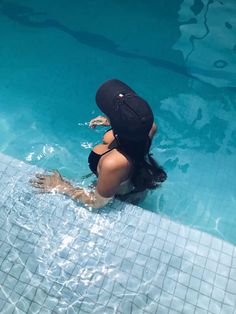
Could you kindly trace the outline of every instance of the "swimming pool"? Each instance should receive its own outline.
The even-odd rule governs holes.
[[[232,1],[223,2],[213,1],[174,1],[171,6],[166,6],[164,1],[145,3],[139,0],[134,8],[128,3],[117,4],[104,1],[87,4],[83,1],[79,3],[73,2],[69,6],[62,0],[56,7],[44,1],[34,2],[29,6],[25,1],[1,1],[0,16],[3,27],[0,32],[4,42],[1,46],[0,100],[1,106],[0,116],[1,122],[0,149],[4,153],[46,169],[58,168],[68,178],[81,182],[81,177],[89,173],[87,158],[90,149],[102,136],[103,130],[90,130],[87,124],[90,119],[99,113],[94,100],[96,90],[100,83],[109,78],[116,77],[124,80],[148,100],[154,111],[156,120],[159,126],[159,133],[154,142],[152,150],[158,161],[163,164],[168,172],[168,180],[162,188],[150,194],[140,205],[145,208],[166,215],[183,223],[205,230],[236,244],[235,225],[235,194],[236,186],[234,175],[236,169],[235,154],[236,143],[235,124],[236,113],[235,96],[235,22],[234,17],[235,7]]]
[[[227,313],[235,311],[236,264],[235,205],[236,138],[235,125],[236,112],[235,75],[235,1],[184,1],[176,0],[167,6],[165,1],[136,1],[135,6],[130,2],[100,1],[70,1],[61,0],[55,5],[46,1],[0,1],[0,68],[0,148],[1,153],[0,174],[1,203],[0,310],[4,313],[88,313],[140,313],[144,310],[149,313]],[[63,175],[78,183],[89,184],[95,178],[83,179],[88,174],[87,157],[91,147],[99,141],[104,131],[100,129],[92,130],[88,128],[88,121],[99,113],[94,100],[95,92],[102,81],[115,77],[125,81],[142,95],[152,105],[159,128],[159,132],[153,143],[152,150],[157,159],[168,171],[168,179],[161,188],[152,193],[139,205],[148,211],[115,202],[110,210],[106,208],[101,214],[87,212],[84,208],[58,196],[36,196],[26,182],[38,169],[59,169]]]

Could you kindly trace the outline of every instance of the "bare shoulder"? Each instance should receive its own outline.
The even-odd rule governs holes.
[[[117,168],[124,167],[129,167],[131,163],[128,158],[115,149],[114,149],[108,154],[103,156],[102,160],[101,160],[104,165]]]
[[[131,172],[132,166],[131,162],[124,156],[115,149],[110,152],[102,157],[99,162],[98,169],[98,180],[97,184],[96,189],[99,195],[103,197],[110,197],[114,196],[117,192],[121,183],[129,178]]]
[[[106,169],[115,170],[122,170],[120,169],[129,170],[132,166],[132,165],[128,158],[115,149],[112,150],[112,151],[102,157],[99,163],[100,168],[101,167],[105,167]]]

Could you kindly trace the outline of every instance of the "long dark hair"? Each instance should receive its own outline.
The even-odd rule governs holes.
[[[154,189],[160,186],[160,184],[166,180],[167,176],[166,172],[164,170],[157,162],[149,152],[151,144],[151,141],[149,137],[145,140],[136,142],[132,141],[116,136],[116,138],[118,145],[118,149],[124,154],[132,160],[134,168],[133,174],[131,178],[131,181],[135,188],[135,192],[141,192],[147,189]]]
[[[135,188],[135,192],[140,192],[145,190],[148,189],[152,190],[160,186],[160,184],[166,180],[167,176],[166,172],[164,170],[157,162],[152,156],[151,154],[147,154],[145,158],[142,163],[134,163],[135,170],[132,177],[131,176],[131,181]]]

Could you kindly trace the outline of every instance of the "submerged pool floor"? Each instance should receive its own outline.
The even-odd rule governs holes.
[[[134,206],[116,201],[108,208],[93,213],[61,195],[39,194],[34,193],[28,183],[29,178],[39,169],[0,153],[0,203],[1,207],[0,228],[0,313],[140,313],[197,313],[228,314],[236,312],[236,247],[222,240],[205,233],[177,223],[159,215]]]

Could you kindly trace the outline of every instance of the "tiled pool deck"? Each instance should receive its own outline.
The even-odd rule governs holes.
[[[236,247],[210,235],[179,224],[152,212],[116,201],[111,208],[96,213],[92,213],[60,195],[34,194],[27,181],[38,169],[0,153],[0,203],[1,207],[0,224],[0,313],[120,313],[124,314],[133,313],[202,313],[225,314],[236,313]]]

